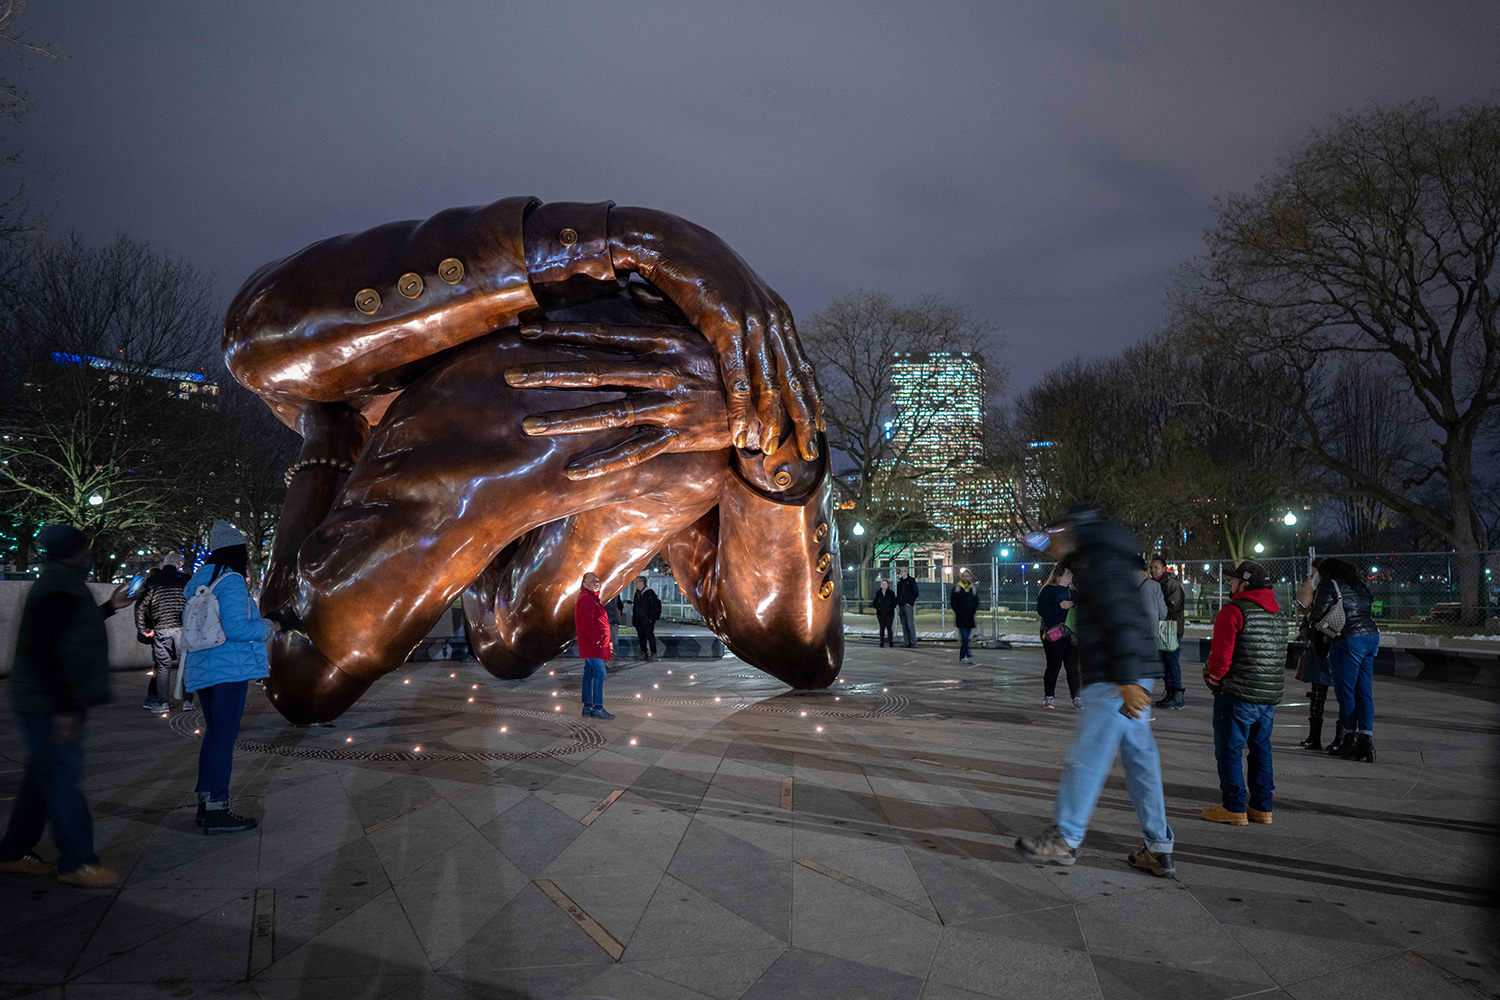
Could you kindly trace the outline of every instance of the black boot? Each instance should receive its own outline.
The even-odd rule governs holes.
[[[1341,756],[1348,745],[1352,744],[1354,737],[1354,733],[1339,732],[1333,742],[1328,745],[1327,752],[1330,756]]]
[[[1300,747],[1315,751],[1323,749],[1321,741],[1321,731],[1323,721],[1321,717],[1310,717],[1309,724],[1309,735],[1297,744]]]
[[[235,814],[229,807],[229,802],[225,801],[205,804],[205,812],[202,826],[204,835],[244,832],[254,829],[257,825],[257,820]]]
[[[1340,755],[1343,759],[1349,760],[1375,763],[1376,755],[1372,735],[1368,733],[1358,733],[1353,737]]]

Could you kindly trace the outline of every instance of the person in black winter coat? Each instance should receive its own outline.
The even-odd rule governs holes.
[[[872,600],[878,623],[881,647],[889,646],[894,647],[893,624],[898,602],[896,594],[890,587],[887,578],[881,578]]]
[[[1174,834],[1166,818],[1159,754],[1150,726],[1151,689],[1164,670],[1157,652],[1156,624],[1149,616],[1138,587],[1139,543],[1124,525],[1103,518],[1097,510],[1077,504],[1050,533],[1028,537],[1027,543],[1073,568],[1078,646],[1083,680],[1083,709],[1067,757],[1054,812],[1055,824],[1040,836],[1019,838],[1016,846],[1033,863],[1071,865],[1086,834],[1089,821],[1117,756],[1121,758],[1127,788],[1143,832],[1144,844],[1126,858],[1128,863],[1160,877],[1174,877]]]
[[[959,581],[950,592],[950,607],[954,615],[955,626],[960,637],[959,663],[972,663],[969,647],[970,636],[975,626],[975,617],[979,604],[979,599],[974,584],[971,572],[967,569],[960,571]]]
[[[1328,658],[1337,689],[1342,733],[1339,742],[1329,748],[1329,754],[1348,759],[1375,762],[1376,756],[1373,740],[1373,667],[1381,636],[1373,615],[1373,599],[1363,576],[1353,563],[1332,557],[1323,559],[1318,569],[1310,616],[1314,629],[1325,626],[1330,616],[1342,611],[1343,623],[1330,644]]]
[[[643,575],[636,578],[632,606],[632,624],[637,633],[642,655],[647,662],[655,661],[657,653],[657,646],[654,630],[655,622],[660,619],[662,607],[660,600],[652,588],[647,585],[647,578]]]
[[[896,571],[898,580],[896,590],[896,594],[906,646],[910,648],[916,646],[915,605],[918,598],[918,582],[903,569],[899,568]]]

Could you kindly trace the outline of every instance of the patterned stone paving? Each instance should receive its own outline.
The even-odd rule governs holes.
[[[49,880],[0,875],[0,997],[464,1000],[468,998],[824,998],[1143,997],[1468,998],[1500,995],[1499,929],[1483,886],[1497,854],[1497,691],[1377,679],[1379,765],[1355,765],[1296,750],[1306,706],[1293,683],[1276,732],[1278,807],[1273,827],[1223,828],[1194,819],[1217,796],[1206,695],[1157,719],[1181,879],[1160,882],[1122,863],[1139,834],[1118,773],[1105,792],[1077,867],[1037,870],[1010,847],[1014,834],[1046,825],[1074,712],[1041,710],[1039,653],[978,649],[973,667],[956,665],[953,648],[883,649],[855,643],[841,681],[828,692],[796,694],[734,659],[625,665],[605,683],[612,723],[578,717],[579,661],[559,661],[526,683],[497,682],[471,664],[415,664],[388,678],[333,726],[289,727],[254,693],[235,762],[236,807],[263,820],[254,834],[206,839],[192,825],[198,715],[164,718],[139,711],[136,676],[117,677],[120,699],[91,718],[87,783],[103,858],[126,876],[119,890],[67,891]],[[0,801],[14,795],[20,767],[14,728],[0,726]]]

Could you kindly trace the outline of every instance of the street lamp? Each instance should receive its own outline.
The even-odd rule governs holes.
[[[88,499],[88,503],[92,506],[101,506],[104,502],[104,498],[98,493],[91,495]]]
[[[853,527],[852,531],[855,536],[861,536],[865,533],[865,529],[862,523],[857,522]]]
[[[999,551],[1002,558],[1008,558],[1010,554],[1010,548],[1003,548]]]
[[[1294,526],[1298,523],[1298,519],[1295,513],[1289,511],[1283,519],[1283,523],[1289,527]]]
[[[1264,551],[1264,544],[1257,542],[1254,546],[1254,552],[1257,554],[1262,554]]]

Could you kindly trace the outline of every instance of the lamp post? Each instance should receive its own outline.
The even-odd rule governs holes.
[[[861,539],[857,546],[859,559],[858,560],[859,571],[857,579],[857,588],[859,596],[859,613],[864,614],[865,584],[865,579],[863,575],[863,552],[864,546],[863,537],[866,531],[862,523],[857,521],[852,528],[852,534],[857,538]]]

